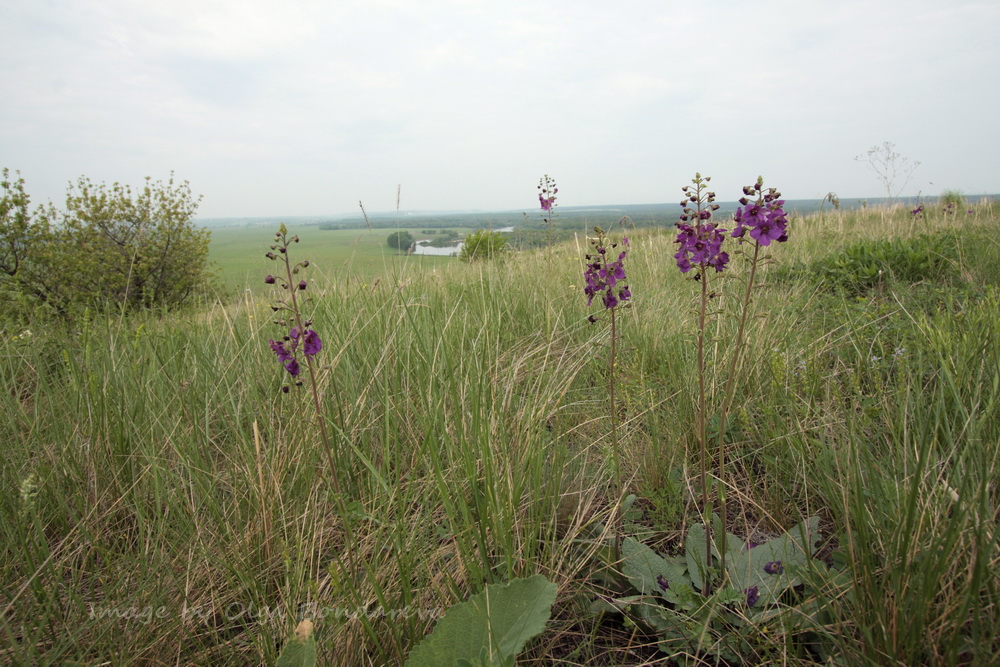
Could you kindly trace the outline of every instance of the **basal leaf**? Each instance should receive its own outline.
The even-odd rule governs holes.
[[[543,631],[556,597],[557,587],[540,574],[528,578],[514,580],[506,584],[490,584],[484,591],[450,608],[431,633],[411,651],[405,665],[415,667],[434,667],[456,665],[461,659],[479,665],[485,655],[490,665],[508,664],[521,651],[528,640]]]

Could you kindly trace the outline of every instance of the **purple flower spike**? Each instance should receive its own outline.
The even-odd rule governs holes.
[[[784,570],[783,565],[781,560],[766,563],[763,568],[766,573],[773,575],[782,574]]]
[[[618,285],[626,280],[624,263],[629,245],[628,238],[623,238],[621,243],[622,249],[617,256],[617,260],[612,262],[608,248],[615,248],[619,244],[610,244],[601,228],[595,228],[598,237],[591,241],[594,248],[593,254],[587,254],[588,263],[584,275],[584,290],[588,306],[592,305],[595,297],[600,296],[606,310],[611,310],[631,299],[632,294],[627,284]],[[595,321],[591,315],[590,322]]]
[[[677,223],[678,233],[675,242],[681,246],[674,257],[681,272],[686,274],[695,265],[712,267],[721,272],[729,261],[729,255],[721,250],[726,230],[716,227],[714,223],[709,222],[694,227],[684,223]]]
[[[312,330],[307,330],[304,335],[304,345],[303,349],[305,354],[308,356],[316,355],[322,348],[322,341],[316,332]]]

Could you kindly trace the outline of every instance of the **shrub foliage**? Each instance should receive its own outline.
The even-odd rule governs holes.
[[[95,184],[85,177],[70,185],[62,211],[50,204],[32,212],[22,178],[11,179],[8,169],[3,171],[0,217],[0,289],[20,305],[18,316],[42,310],[69,318],[83,308],[112,304],[122,308],[173,307],[183,304],[208,281],[207,263],[210,233],[192,222],[200,198],[193,195],[187,182],[176,183],[172,176],[165,182],[147,179],[141,189],[133,190],[128,184]]]

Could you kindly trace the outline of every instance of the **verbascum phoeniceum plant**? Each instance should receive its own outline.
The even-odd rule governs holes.
[[[321,399],[319,354],[323,349],[322,339],[316,330],[312,319],[303,314],[303,308],[310,299],[307,295],[309,284],[303,276],[310,263],[307,259],[293,263],[290,257],[290,245],[300,243],[299,235],[289,235],[286,227],[282,222],[265,257],[278,263],[277,275],[269,274],[263,279],[265,284],[274,286],[283,293],[270,305],[275,315],[274,324],[280,328],[281,334],[268,342],[288,380],[280,389],[285,394],[295,394],[307,383],[315,418],[315,424],[325,451],[328,466],[320,471],[332,488],[335,503],[344,529],[344,545],[336,557],[343,569],[345,563],[340,559],[346,555],[346,572],[352,577],[358,572],[353,554],[355,541],[352,517],[345,492],[355,488],[352,481],[351,489],[345,489],[339,470],[345,463],[330,437]],[[315,639],[311,637],[311,623],[305,639],[288,641],[279,658],[279,664],[300,664],[294,661],[302,654],[316,655]],[[301,664],[314,664],[307,661]]]
[[[716,194],[707,189],[710,178],[696,173],[691,185],[682,187],[684,195],[676,242],[680,246],[674,257],[680,271],[693,277],[700,287],[697,340],[698,396],[696,429],[699,446],[699,465],[705,526],[712,526],[712,507],[707,476],[708,461],[706,363],[705,357],[706,327],[709,316],[709,302],[720,294],[710,287],[714,275],[723,272],[729,266],[730,256],[723,248],[727,230],[711,220],[720,206],[715,203]],[[774,188],[764,189],[760,176],[754,185],[744,186],[740,206],[733,215],[731,238],[736,240],[740,253],[749,257],[749,272],[744,282],[736,339],[729,349],[730,355],[719,418],[717,449],[718,472],[716,494],[721,518],[720,527],[715,539],[720,561],[719,571],[724,583],[726,572],[725,528],[727,524],[726,498],[724,476],[726,422],[735,392],[735,377],[742,351],[754,284],[759,267],[763,261],[761,250],[774,242],[781,243],[787,241],[787,219],[779,193]],[[713,541],[710,537],[705,544],[705,568],[712,562]],[[703,593],[710,594],[713,586],[710,574],[705,572]],[[743,246],[752,242],[752,252],[747,252]]]
[[[558,215],[555,210],[558,188],[554,179],[547,174],[539,180],[538,188],[539,192],[538,196],[542,215],[542,219],[548,228],[547,260],[551,269],[551,255],[553,239],[553,224],[554,218]]]
[[[270,347],[289,376],[291,385],[300,387],[304,384],[300,378],[304,362],[321,438],[328,458],[330,480],[337,495],[341,493],[340,482],[337,472],[336,458],[327,431],[326,421],[323,414],[317,376],[318,370],[315,356],[322,350],[322,340],[314,329],[312,320],[304,317],[302,313],[308,282],[298,276],[310,265],[308,259],[292,264],[289,254],[290,245],[301,241],[297,234],[289,237],[287,227],[282,222],[265,257],[280,264],[279,276],[268,274],[264,279],[265,284],[278,286],[285,294],[274,302],[272,309],[278,316],[273,322],[283,330],[279,340],[269,339]],[[281,387],[284,393],[290,392],[290,385],[286,384]]]
[[[617,524],[620,519],[620,508],[624,494],[624,485],[621,470],[621,459],[618,428],[618,412],[616,400],[616,364],[618,352],[619,327],[618,310],[629,302],[632,297],[628,284],[624,264],[631,245],[627,236],[623,236],[620,242],[611,241],[601,227],[594,227],[595,237],[590,240],[592,251],[585,255],[584,290],[588,308],[598,299],[610,321],[610,348],[608,360],[608,391],[610,426],[617,498],[615,503],[613,527],[616,534],[615,543],[616,555],[619,549],[620,535]],[[596,323],[600,317],[592,314],[587,318],[591,324]]]

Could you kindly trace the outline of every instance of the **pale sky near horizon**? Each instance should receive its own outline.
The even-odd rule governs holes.
[[[944,188],[972,194],[1000,193],[1000,123],[1000,2],[901,0],[715,2],[550,0],[348,0],[268,2],[260,0],[1,0],[0,41],[6,47],[0,86],[0,166],[21,171],[34,204],[63,201],[68,183],[79,177],[141,185],[143,177],[186,179],[203,198],[199,217],[329,215],[357,212],[360,199],[370,211],[394,210],[398,184],[403,210],[537,210],[537,180],[550,173],[560,186],[560,206],[676,202],[695,171],[710,175],[720,200],[732,201],[759,173],[789,199],[884,196],[874,174],[852,158],[888,140],[901,155],[921,162],[902,195],[936,195]]]

